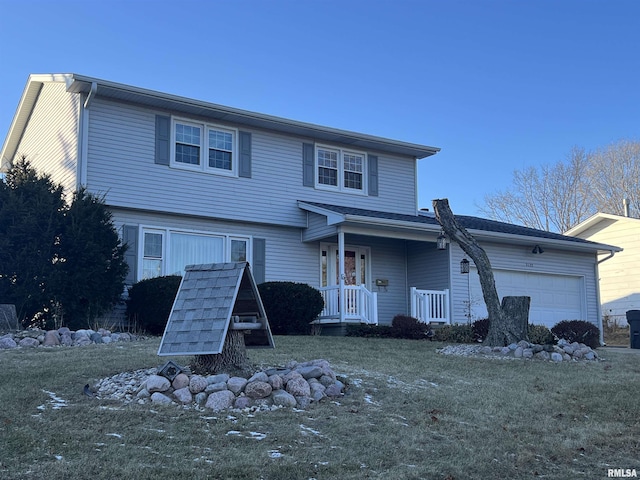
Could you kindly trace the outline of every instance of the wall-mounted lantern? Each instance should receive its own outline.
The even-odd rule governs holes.
[[[438,251],[439,250],[446,250],[446,237],[444,234],[444,232],[440,232],[442,233],[438,236],[436,242]]]
[[[535,245],[535,246],[532,251],[532,254],[540,254],[544,253],[544,251],[539,245]]]
[[[460,273],[463,274],[468,274],[469,272],[469,266],[470,262],[465,258],[463,258],[460,263]]]

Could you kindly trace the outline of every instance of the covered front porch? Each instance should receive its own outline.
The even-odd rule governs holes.
[[[302,234],[303,242],[319,246],[319,288],[324,301],[324,308],[315,323],[324,327],[343,327],[349,324],[379,325],[390,325],[395,315],[411,315],[424,322],[451,323],[449,285],[449,273],[450,257],[449,252],[436,249],[436,240],[441,231],[431,222],[425,223],[420,216],[394,216],[399,218],[387,219],[371,218],[369,211],[299,202],[299,206],[309,212],[308,221],[309,226]]]
[[[371,325],[378,325],[378,292],[371,292],[364,285],[350,286],[344,286],[345,303],[344,308],[344,315],[340,316],[340,286],[324,287],[319,288],[325,305],[316,323],[321,324],[346,323],[356,323]],[[423,290],[410,287],[411,316],[425,323],[450,323],[449,306],[449,290],[438,291],[432,290]]]

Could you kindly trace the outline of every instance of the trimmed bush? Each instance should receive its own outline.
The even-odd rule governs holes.
[[[324,307],[324,303],[321,293],[316,289],[304,283],[284,282],[265,282],[258,286],[259,291],[269,322],[272,333],[276,335],[309,335],[311,331],[311,322],[316,319]]]
[[[129,288],[129,297],[127,301],[127,316],[130,322],[139,325],[146,333],[154,335],[159,335],[163,334],[171,311],[172,306],[178,290],[182,277],[177,275],[171,275],[152,278],[143,280],[133,285]]]
[[[463,324],[456,324],[454,325],[446,325],[436,330],[435,331],[434,340],[436,341],[452,343],[473,343],[473,330],[471,325]]]
[[[397,338],[412,339],[425,339],[429,326],[415,318],[407,315],[399,314],[393,318],[391,328],[392,337],[393,336]]]
[[[375,338],[389,338],[393,336],[392,327],[385,325],[380,326],[372,325],[352,324],[348,324],[346,328],[346,336],[354,337]]]
[[[557,343],[557,341],[553,334],[547,327],[543,325],[539,325],[529,324],[528,329],[528,337],[530,342],[534,344],[545,345],[552,345]]]
[[[477,342],[481,342],[487,337],[489,329],[490,322],[488,318],[484,319],[480,319],[473,322],[472,325],[473,340]]]
[[[592,348],[596,348],[600,346],[600,331],[595,325],[589,322],[581,320],[564,320],[552,327],[551,332],[560,339],[563,339],[571,343],[574,342],[582,343]]]

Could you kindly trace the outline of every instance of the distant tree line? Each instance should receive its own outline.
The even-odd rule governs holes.
[[[0,303],[15,304],[18,315],[24,326],[54,327],[64,325],[73,329],[89,327],[95,319],[113,307],[122,294],[128,268],[124,258],[126,246],[121,244],[111,216],[102,199],[82,189],[76,191],[67,203],[62,186],[55,184],[48,175],[39,175],[25,157],[13,164],[0,184]]]
[[[565,232],[597,212],[624,215],[623,199],[628,199],[631,206],[631,216],[638,216],[640,205],[640,141],[623,140],[590,152],[575,146],[564,159],[555,163],[513,171],[513,185],[506,190],[484,196],[484,205],[480,209],[483,214],[493,219],[548,231]]]

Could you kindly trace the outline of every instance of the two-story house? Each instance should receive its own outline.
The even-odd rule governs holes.
[[[425,320],[465,322],[486,314],[473,264],[469,274],[460,272],[464,254],[456,244],[437,245],[442,230],[431,213],[417,211],[417,162],[437,154],[438,148],[315,125],[190,99],[75,74],[30,76],[2,150],[3,169],[19,156],[25,154],[37,170],[47,172],[70,192],[81,186],[104,197],[123,239],[129,246],[130,283],[151,277],[182,272],[186,264],[248,260],[257,281],[301,281],[322,290],[326,305],[319,321],[329,326],[355,322],[390,324],[394,315],[411,313]],[[597,277],[597,252],[618,250],[606,245],[474,217],[458,216],[459,221],[480,241],[491,259],[500,295],[531,295],[531,321],[551,326],[562,319],[585,319],[600,325]]]

